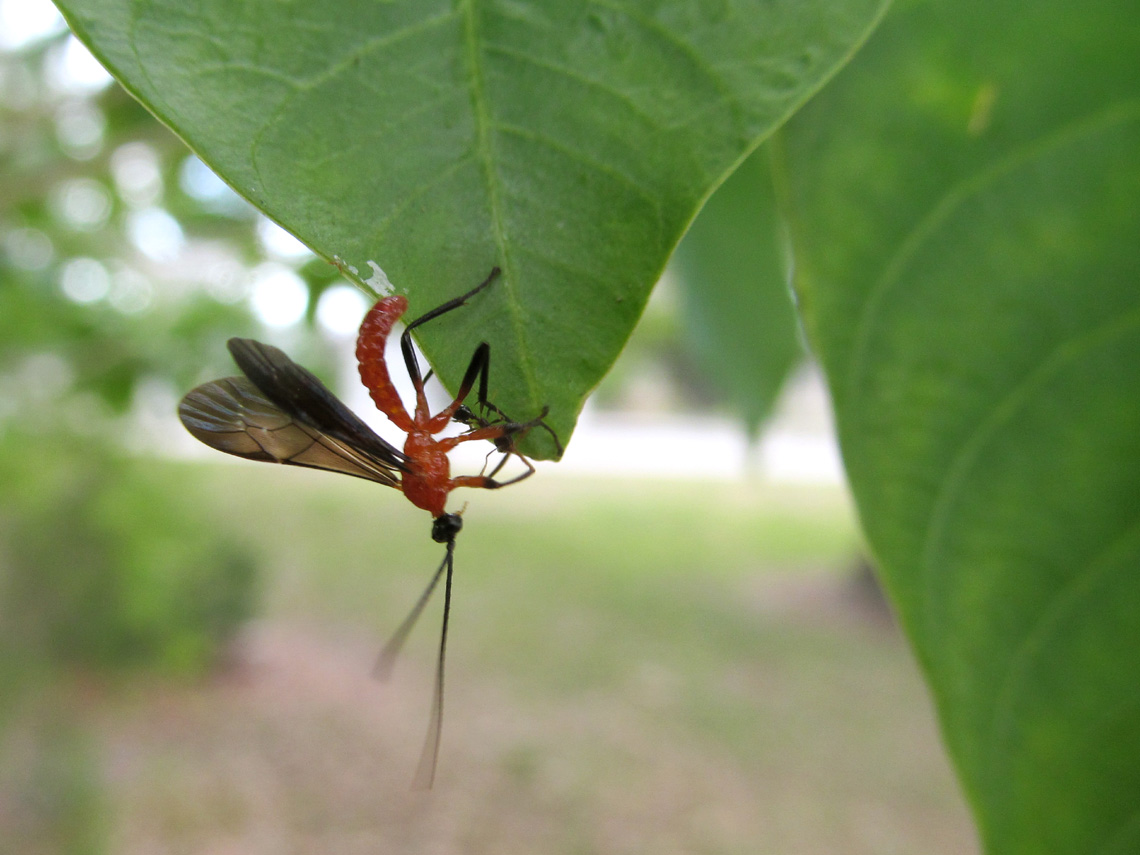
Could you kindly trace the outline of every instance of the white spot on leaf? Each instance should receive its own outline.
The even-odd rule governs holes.
[[[372,276],[365,280],[365,284],[373,288],[375,291],[383,296],[387,296],[393,293],[395,289],[384,271],[374,261],[370,260],[366,262],[373,272]]]

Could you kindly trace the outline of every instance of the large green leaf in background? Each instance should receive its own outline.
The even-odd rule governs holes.
[[[886,0],[606,0],[397,1],[353,0],[58,0],[73,29],[124,84],[240,192],[328,259],[337,257],[375,284],[377,267],[411,299],[413,316],[474,285],[497,263],[505,273],[497,287],[466,310],[425,328],[423,346],[445,379],[455,381],[479,338],[493,343],[492,396],[509,413],[523,419],[550,404],[552,425],[566,440],[583,399],[604,374],[627,338],[665,261],[703,199],[747,152],[818,88],[865,38]]]
[[[736,169],[709,199],[676,250],[673,267],[679,275],[686,334],[709,375],[729,399],[751,434],[755,438],[789,372],[803,357],[798,324],[787,279],[787,247],[775,202],[769,147],[764,145]]]
[[[986,850],[994,855],[1140,853],[1140,74],[1140,6],[1104,0],[1085,4],[939,0],[898,3],[854,61],[782,131],[784,203],[796,251],[796,282],[809,333],[830,378],[846,464],[864,525],[902,619],[931,683],[947,741],[977,816]]]

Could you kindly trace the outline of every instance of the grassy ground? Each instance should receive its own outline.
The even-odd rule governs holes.
[[[349,479],[267,467],[174,468],[172,475],[211,504],[219,526],[241,533],[265,555],[264,615],[251,628],[225,674],[197,685],[150,684],[99,702],[99,735],[114,816],[112,851],[126,853],[529,853],[714,853],[971,855],[977,851],[969,821],[941,750],[926,695],[908,653],[887,618],[851,581],[859,543],[847,504],[831,491],[648,482],[582,482],[542,475],[496,495],[472,491],[460,539],[448,662],[447,709],[439,774],[431,794],[408,792],[427,720],[438,611],[425,614],[390,684],[368,677],[377,649],[411,604],[443,553],[428,537],[430,520],[392,491]]]

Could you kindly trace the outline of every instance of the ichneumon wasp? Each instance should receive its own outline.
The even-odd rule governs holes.
[[[432,539],[447,546],[444,558],[411,611],[381,651],[376,671],[382,677],[388,674],[399,651],[442,576],[445,580],[444,606],[430,721],[414,784],[429,788],[434,780],[442,723],[444,666],[451,595],[455,539],[463,524],[461,515],[444,509],[449,493],[457,487],[494,489],[521,481],[535,472],[533,464],[516,449],[516,442],[537,426],[549,432],[561,454],[559,439],[545,422],[546,408],[532,420],[515,423],[487,399],[491,347],[485,341],[476,348],[454,399],[434,416],[430,412],[424,385],[431,374],[422,374],[411,340],[412,330],[463,305],[492,283],[499,273],[497,266],[481,284],[408,323],[400,338],[401,353],[415,393],[414,411],[408,413],[392,382],[384,352],[391,329],[407,310],[407,299],[399,295],[384,297],[371,308],[362,323],[356,349],[361,378],[378,408],[407,435],[402,451],[377,435],[312,374],[275,347],[249,339],[231,338],[227,346],[244,376],[219,379],[197,386],[180,402],[179,415],[188,432],[208,446],[241,457],[345,473],[399,489],[413,504],[433,514]],[[503,457],[488,474],[451,477],[448,452],[463,442],[489,440]],[[523,473],[502,482],[494,479],[512,456],[527,468]],[[436,438],[453,421],[468,428],[461,434]],[[475,406],[482,415],[464,403],[478,383]]]

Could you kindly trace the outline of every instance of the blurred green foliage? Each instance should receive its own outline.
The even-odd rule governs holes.
[[[22,754],[21,762],[0,762],[0,798],[5,809],[0,812],[0,823],[4,827],[3,851],[28,855],[95,855],[107,851],[108,830],[107,799],[99,769],[99,756],[93,739],[87,732],[75,706],[75,696],[60,687],[39,686],[33,691],[25,693],[19,719],[9,732],[4,760],[10,761],[12,753]],[[12,752],[13,743],[22,746],[23,752]]]
[[[239,299],[223,300],[203,287],[219,269],[208,264],[179,279],[155,282],[169,271],[134,231],[140,211],[165,211],[185,236],[236,262],[237,273],[261,258],[255,235],[256,220],[247,205],[212,205],[187,193],[179,176],[193,156],[118,87],[71,89],[52,75],[68,42],[59,36],[0,54],[0,340],[0,636],[8,685],[18,685],[20,673],[78,666],[88,670],[155,669],[165,673],[194,674],[208,667],[255,605],[256,569],[253,554],[211,534],[202,510],[183,498],[178,484],[151,474],[144,459],[134,457],[147,407],[164,407],[207,370],[225,370],[225,338],[253,330],[249,311]]]
[[[58,664],[92,666],[102,669],[143,666],[167,672],[192,675],[210,664],[254,605],[255,563],[247,551],[205,529],[202,514],[167,480],[148,473],[145,463],[126,459],[98,440],[75,435],[27,434],[9,430],[0,442],[0,483],[0,561],[5,569],[0,598],[0,630],[10,650]]]
[[[212,668],[255,605],[259,579],[253,552],[211,532],[205,510],[185,495],[179,483],[134,454],[148,408],[170,407],[176,394],[209,371],[225,371],[225,337],[254,331],[238,286],[227,295],[200,286],[228,275],[215,261],[192,272],[201,283],[157,281],[169,272],[130,232],[141,210],[162,210],[174,218],[183,234],[212,248],[211,258],[232,257],[231,278],[263,258],[255,237],[256,220],[247,205],[211,206],[185,192],[179,177],[194,157],[118,86],[79,91],[52,82],[67,39],[58,36],[0,53],[0,841],[0,851],[86,855],[107,851],[108,829],[97,750],[87,732],[90,716],[69,704],[65,675],[154,674],[190,677]],[[146,198],[129,194],[131,164],[156,167]]]

